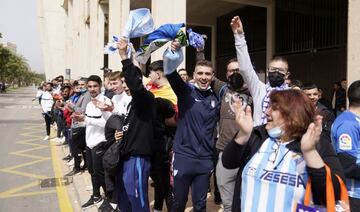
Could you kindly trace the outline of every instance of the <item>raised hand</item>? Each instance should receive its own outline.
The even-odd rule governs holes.
[[[243,105],[243,103],[240,99],[236,99],[232,105],[233,108],[235,113],[235,120],[239,126],[241,128],[240,129],[235,140],[238,144],[245,144],[250,136],[253,128],[253,120],[252,116],[251,107],[247,105]]]
[[[242,23],[239,17],[240,16],[236,16],[232,18],[230,25],[232,30],[234,34],[240,34],[244,32]]]
[[[301,143],[301,149],[304,154],[313,150],[315,150],[316,146],[317,143],[319,142],[321,133],[322,131],[322,116],[319,115],[315,118],[314,122],[309,125],[307,130],[305,134],[302,136]]]
[[[175,51],[170,51],[169,47],[168,49],[166,49],[163,55],[163,61],[164,73],[167,75],[173,73],[181,63],[183,61],[184,57],[181,48],[176,48]]]
[[[171,43],[171,46],[170,47],[173,52],[180,48],[181,47],[179,42],[175,39],[175,41],[174,39]]]
[[[128,45],[127,40],[126,40],[123,38],[121,38],[117,44],[118,49],[119,53],[120,56],[122,60],[127,59],[128,59],[127,53],[127,49]]]

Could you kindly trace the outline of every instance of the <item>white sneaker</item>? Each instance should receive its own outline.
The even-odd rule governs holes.
[[[65,137],[60,137],[62,138],[56,137],[58,138],[54,138],[56,139],[54,140],[57,146],[59,146],[63,145],[65,141]]]
[[[65,164],[68,166],[70,166],[74,165],[74,159],[71,160]]]
[[[43,140],[46,141],[44,140],[49,140],[49,136],[45,136]]]

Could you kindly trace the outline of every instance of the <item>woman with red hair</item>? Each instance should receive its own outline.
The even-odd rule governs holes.
[[[254,127],[250,107],[242,106],[240,102],[235,102],[236,114],[236,122],[240,125],[240,130],[231,142],[225,148],[222,160],[225,168],[231,169],[240,167],[238,177],[238,189],[241,184],[241,191],[235,189],[233,205],[233,211],[292,211],[303,206],[307,181],[311,178],[312,198],[313,204],[325,206],[327,198],[326,193],[326,173],[325,163],[330,169],[334,191],[333,199],[340,200],[340,179],[344,179],[341,167],[328,137],[322,133],[322,117],[315,113],[315,108],[305,94],[298,90],[292,90],[275,91],[270,94],[270,106],[266,113],[268,121],[266,125]]]

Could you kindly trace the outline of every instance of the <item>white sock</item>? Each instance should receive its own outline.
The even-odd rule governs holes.
[[[114,210],[115,209],[117,208],[117,204],[113,203],[110,203],[110,204]]]
[[[163,211],[159,210],[154,209],[154,212],[161,212]]]

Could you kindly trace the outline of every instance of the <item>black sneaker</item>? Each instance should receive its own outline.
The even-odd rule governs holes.
[[[73,170],[66,174],[65,176],[71,176],[78,175],[82,173],[80,169],[73,169]]]
[[[216,205],[220,205],[222,202],[221,198],[220,193],[215,193],[214,198],[214,202]]]
[[[116,212],[117,210],[118,209],[114,209],[111,205],[110,202],[106,199],[104,199],[103,203],[101,205],[98,209],[98,212]]]
[[[100,203],[102,201],[102,197],[101,196],[99,197],[95,197],[92,195],[88,201],[84,204],[82,205],[82,209],[86,209],[92,207],[96,204]]]

